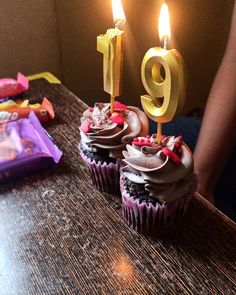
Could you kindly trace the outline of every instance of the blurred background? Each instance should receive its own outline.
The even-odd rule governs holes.
[[[96,36],[105,33],[107,29],[113,27],[111,0],[0,0],[0,7],[1,19],[0,34],[1,38],[0,47],[1,64],[0,71],[0,77],[15,77],[18,70],[27,75],[45,71],[49,71],[62,80],[65,86],[90,105],[97,101],[109,101],[109,95],[103,92],[102,72],[103,56],[96,51]],[[189,113],[196,109],[203,109],[213,80],[224,52],[229,30],[234,0],[168,0],[171,22],[172,39],[170,44],[170,48],[176,48],[184,57],[188,72],[188,83],[187,96],[184,113]],[[159,14],[162,0],[122,0],[127,20],[126,25],[126,36],[123,87],[122,101],[127,104],[140,105],[140,95],[145,94],[140,77],[140,69],[143,56],[148,49],[160,45],[157,27]]]

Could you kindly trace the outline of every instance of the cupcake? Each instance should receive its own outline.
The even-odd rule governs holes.
[[[155,235],[160,232],[163,228],[172,226],[178,217],[183,216],[195,192],[197,184],[196,177],[194,170],[193,159],[191,151],[183,141],[182,136],[176,137],[172,136],[166,137],[163,136],[160,144],[156,143],[155,136],[148,136],[135,138],[132,145],[127,145],[127,151],[123,151],[125,165],[121,170],[120,184],[122,196],[122,203],[123,217],[130,227],[141,233],[149,235]]]
[[[80,129],[81,141],[79,146],[80,154],[90,171],[92,183],[95,185],[98,190],[110,193],[120,194],[120,187],[119,183],[120,175],[120,168],[122,164],[121,160],[123,157],[122,152],[125,148],[127,144],[131,143],[136,136],[145,136],[148,132],[148,120],[144,112],[133,106],[127,106],[116,101],[114,107],[115,110],[111,115],[110,110],[110,103],[95,103],[94,108],[90,108],[83,113]]]

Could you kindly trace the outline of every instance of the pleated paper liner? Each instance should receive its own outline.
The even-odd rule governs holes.
[[[171,228],[177,219],[182,218],[186,212],[189,205],[193,197],[196,190],[196,182],[189,188],[189,192],[181,198],[176,200],[169,203],[157,203],[154,205],[151,203],[147,203],[145,202],[139,203],[139,199],[131,196],[126,190],[124,186],[124,178],[121,173],[120,183],[120,187],[122,196],[122,209],[123,217],[126,222],[131,228],[140,233],[147,235],[155,236],[164,229]]]
[[[89,158],[84,154],[82,150],[80,150],[80,154],[82,158],[85,162],[87,166],[91,176],[91,179],[92,183],[99,191],[118,195],[120,196],[121,195],[120,190],[120,169],[122,165],[122,161],[118,159],[115,164],[111,163],[107,164],[106,162],[102,163],[100,161],[97,163],[93,160]]]

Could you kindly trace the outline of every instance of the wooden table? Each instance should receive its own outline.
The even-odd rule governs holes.
[[[63,86],[50,84],[44,79],[31,82],[30,96],[37,97],[47,96],[56,106],[57,118],[45,127],[65,154],[60,164],[47,171],[4,185],[0,187],[0,295],[31,294],[167,294],[236,294],[236,225],[197,195],[191,205],[184,223],[172,232],[159,238],[147,238],[131,230],[122,219],[120,198],[96,191],[90,184],[86,169],[78,153],[80,115],[87,106]]]

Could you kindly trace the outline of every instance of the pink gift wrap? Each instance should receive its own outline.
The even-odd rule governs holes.
[[[140,233],[147,235],[155,236],[156,235],[165,228],[170,228],[174,223],[177,218],[182,217],[185,213],[187,209],[189,204],[193,197],[196,190],[196,183],[190,187],[189,191],[186,195],[179,199],[171,202],[167,204],[161,203],[163,204],[158,203],[154,206],[153,204],[143,202],[139,205],[139,198],[135,199],[125,190],[124,185],[124,179],[121,174],[120,181],[120,186],[122,197],[122,209],[123,217],[126,222],[131,228]]]
[[[82,158],[85,162],[89,170],[91,176],[92,184],[100,191],[118,195],[121,195],[120,190],[120,182],[119,184],[120,176],[120,169],[122,165],[122,161],[121,160],[117,160],[116,164],[112,163],[107,164],[106,162],[102,164],[101,164],[100,160],[97,164],[94,160],[89,159],[80,149],[80,154]]]

